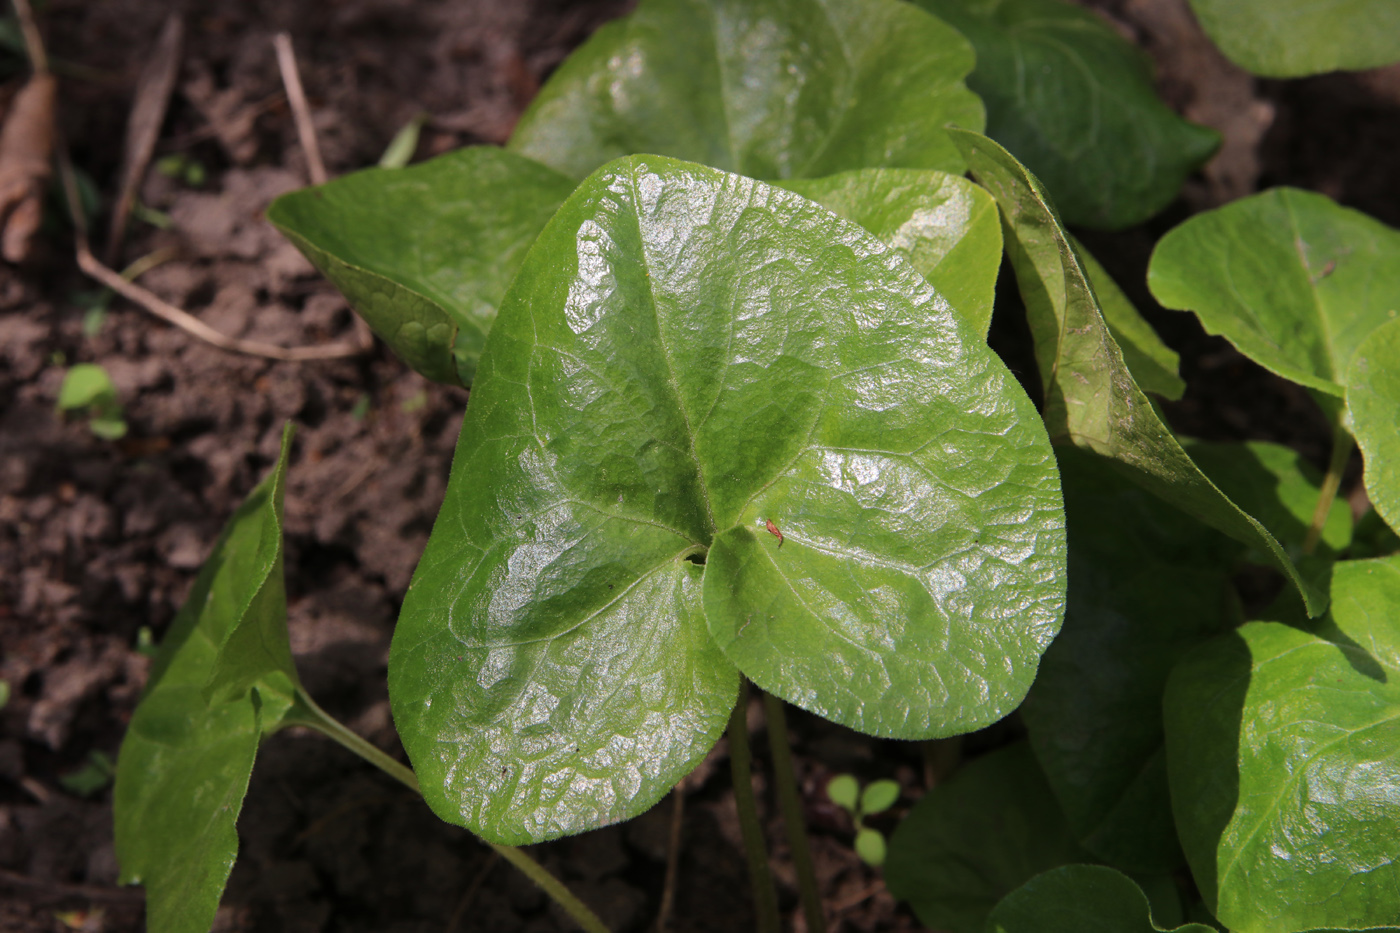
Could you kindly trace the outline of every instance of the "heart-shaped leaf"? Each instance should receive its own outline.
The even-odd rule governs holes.
[[[1145,392],[1152,392],[1170,400],[1179,400],[1184,393],[1185,385],[1178,373],[1179,355],[1165,344],[1105,269],[1080,242],[1071,235],[1070,240],[1078,260],[1098,302],[1099,309],[1114,341],[1119,347],[1124,362],[1133,378]]]
[[[875,734],[916,739],[968,730],[996,720],[1019,703],[1059,622],[1063,598],[1063,517],[1052,453],[1032,406],[1000,361],[905,260],[864,231],[794,193],[706,167],[641,155],[612,163],[581,185],[541,234],[503,304],[466,415],[447,495],[395,633],[389,676],[395,719],[430,804],[439,815],[501,842],[535,841],[626,818],[649,807],[702,758],[724,726],[736,695],[736,666],[764,689],[833,720]]]
[[[1400,527],[1400,431],[1396,430],[1400,422],[1400,318],[1377,327],[1357,350],[1353,358],[1348,379],[1346,399],[1352,430],[1365,458],[1365,483],[1367,492],[1376,510],[1394,530]]]
[[[1158,98],[1147,56],[1090,11],[1060,0],[916,0],[917,4],[957,28],[975,46],[977,67],[967,82],[988,108],[986,134],[1002,144],[1042,180],[1068,223],[1103,229],[1120,229],[1139,224],[1165,207],[1176,195],[1186,177],[1213,153],[1221,139],[1215,131],[1184,121]]]
[[[1069,534],[1069,594],[1064,627],[1042,661],[1040,673],[1021,711],[1032,745],[1075,836],[1097,857],[1128,871],[1171,872],[1183,858],[1172,821],[1160,713],[1162,692],[1174,662],[1193,646],[1226,630],[1232,621],[1230,573],[1241,546],[1135,486],[1095,455],[1064,445],[1058,449]]]
[[[816,177],[867,167],[929,168],[961,173],[964,164],[943,130],[948,122],[981,130],[983,105],[962,81],[973,65],[972,47],[950,27],[912,6],[893,0],[643,0],[634,14],[603,27],[559,67],[518,123],[510,147],[578,179],[611,159],[636,153],[653,153],[696,161],[753,177],[773,179]]]
[[[1169,308],[1194,311],[1208,332],[1224,336],[1242,353],[1276,374],[1330,395],[1341,396],[1351,358],[1361,342],[1400,306],[1400,232],[1356,211],[1340,206],[1323,195],[1290,188],[1276,188],[1195,216],[1173,229],[1156,244],[1149,268],[1149,286],[1159,302]]]
[[[1400,749],[1400,628],[1395,623],[1395,607],[1400,604],[1400,558],[1337,563],[1331,581],[1331,611],[1315,634],[1275,622],[1253,622],[1190,653],[1172,672],[1164,699],[1167,749],[1173,807],[1182,842],[1203,897],[1223,924],[1240,933],[1284,933],[1316,929],[1357,930],[1400,925]]]
[[[1056,212],[1038,181],[1000,145],[978,134],[950,128],[950,135],[963,150],[975,178],[997,198],[1010,234],[1007,245],[1027,312],[1046,395],[1044,417],[1053,440],[1066,441],[1112,459],[1135,483],[1213,527],[1267,555],[1297,588],[1313,616],[1324,610],[1327,597],[1307,582],[1265,527],[1225,496],[1193,463],[1133,379],[1105,323],[1093,291]]]
[[[934,788],[913,807],[890,839],[884,869],[889,892],[909,903],[924,926],[954,933],[983,933],[987,915],[1002,898],[1039,873],[1058,866],[1090,860],[1069,831],[1057,803],[1029,748],[1022,742],[975,759]]]
[[[1276,78],[1296,77],[1339,70],[1362,70],[1400,61],[1400,7],[1391,0],[1347,0],[1343,2],[1318,3],[1314,0],[1191,0],[1193,12],[1209,36],[1232,61],[1255,74]]]
[[[1132,879],[1111,868],[1094,865],[1067,865],[1038,875],[1004,898],[990,913],[986,933],[1161,933],[1169,929],[1177,933],[1215,933],[1214,927],[1193,923],[1170,928],[1154,923],[1147,896]]]
[[[492,146],[461,149],[404,169],[373,168],[279,197],[266,215],[346,296],[352,306],[407,364],[427,378],[450,384],[469,385],[498,305],[534,238],[574,186],[574,181],[528,159]]]
[[[996,203],[984,189],[961,177],[937,171],[893,169],[863,169],[818,179],[793,180],[781,185],[817,202],[845,218],[859,224],[905,257],[976,331],[985,337],[991,320],[996,281],[1002,258],[1002,231]]]
[[[134,714],[119,754],[114,795],[116,847],[123,882],[146,886],[147,928],[154,933],[208,933],[239,845],[235,827],[261,736],[274,729],[291,706],[298,682],[286,636],[281,531],[283,490],[291,437],[289,425],[275,470],[245,501],[226,527],[165,638],[152,667],[146,693]]]

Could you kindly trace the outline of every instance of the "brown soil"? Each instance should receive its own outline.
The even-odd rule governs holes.
[[[74,270],[66,227],[55,222],[25,267],[0,267],[0,676],[13,692],[0,717],[0,931],[142,930],[141,893],[116,888],[109,787],[81,797],[62,783],[98,752],[114,759],[149,663],[136,647],[143,628],[161,637],[222,523],[273,462],[284,421],[299,425],[285,507],[291,644],[308,690],[332,713],[385,749],[401,756],[389,717],[384,672],[394,618],[442,494],[467,393],[427,383],[382,349],[351,361],[276,363],[213,349],[120,300],[91,328],[92,285]],[[41,20],[62,76],[59,122],[77,163],[109,201],[114,197],[131,92],[168,11],[183,6],[187,27],[184,60],[157,155],[181,154],[207,173],[198,187],[150,171],[140,199],[174,221],[168,230],[134,220],[122,251],[124,264],[167,248],[175,256],[143,276],[143,285],[228,334],[292,346],[352,339],[352,319],[341,298],[260,217],[271,197],[306,183],[306,170],[271,48],[274,31],[291,31],[331,174],[373,164],[396,131],[418,113],[432,114],[416,156],[421,159],[468,143],[501,142],[542,79],[594,27],[628,8],[627,0],[337,0],[230,0],[217,4],[49,0]],[[1181,350],[1190,393],[1168,411],[1181,430],[1212,438],[1260,437],[1288,442],[1323,461],[1328,433],[1306,394],[1256,369],[1186,316],[1158,310],[1140,283],[1152,242],[1190,212],[1273,183],[1318,189],[1393,224],[1400,223],[1400,188],[1390,166],[1400,120],[1400,71],[1261,84],[1213,60],[1180,0],[1105,0],[1093,3],[1158,59],[1165,96],[1185,112],[1228,133],[1227,153],[1159,220],[1124,235],[1085,237],[1171,344]],[[273,931],[567,930],[539,893],[463,831],[441,823],[396,784],[321,737],[281,734],[263,748],[240,824],[242,846],[216,929]],[[840,770],[901,781],[907,804],[923,793],[924,777],[917,748],[870,740],[795,712],[790,722],[833,932],[918,929],[850,850],[850,829],[822,798],[824,779]],[[752,927],[723,743],[688,787],[674,930],[729,931]],[[671,801],[631,823],[535,849],[617,931],[649,929],[658,908]],[[113,376],[131,432],[114,444],[53,411],[65,365],[97,361]],[[769,829],[787,914],[798,914],[779,822]],[[969,753],[999,740],[1013,724],[964,743]]]

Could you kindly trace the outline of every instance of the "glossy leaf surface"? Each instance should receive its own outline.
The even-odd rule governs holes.
[[[1164,702],[1168,758],[1175,818],[1198,886],[1219,920],[1238,933],[1282,933],[1319,929],[1360,929],[1400,925],[1400,778],[1400,628],[1395,625],[1395,607],[1400,604],[1400,559],[1341,562],[1333,568],[1331,612],[1315,634],[1275,622],[1253,622],[1190,653],[1171,674]]]
[[[1121,351],[1124,362],[1133,378],[1145,392],[1151,392],[1170,400],[1179,400],[1184,393],[1185,384],[1179,375],[1179,355],[1165,344],[1103,267],[1082,244],[1070,235],[1076,256],[1097,299],[1098,305],[1111,336]]]
[[[973,760],[922,798],[899,825],[890,840],[885,865],[885,880],[892,894],[909,903],[925,927],[957,933],[983,933],[987,915],[1002,898],[1039,873],[1058,866],[1090,860],[1088,855],[1076,844],[1030,749],[1021,742]]]
[[[1147,896],[1131,878],[1111,868],[1094,865],[1067,865],[1038,875],[1003,899],[988,917],[987,933],[1160,933],[1169,929],[1177,933],[1215,933],[1214,927],[1193,923],[1171,928],[1154,924]]]
[[[148,928],[153,933],[207,933],[239,846],[235,827],[261,736],[275,728],[281,715],[290,707],[297,682],[286,637],[281,538],[282,495],[291,434],[288,428],[277,467],[234,514],[199,575],[154,660],[146,693],[134,714],[119,755],[114,796],[116,846],[122,882],[145,885]]]
[[[268,209],[268,217],[346,296],[351,305],[409,366],[430,379],[451,384],[469,384],[501,298],[540,229],[575,186],[573,181],[537,163],[493,146],[465,148],[409,168],[366,170],[282,196]]]
[[[948,122],[981,130],[984,121],[981,102],[962,82],[974,63],[971,46],[951,28],[910,5],[892,0],[644,0],[632,15],[603,27],[558,68],[518,123],[510,148],[579,179],[611,159],[636,153],[653,153],[691,160],[757,178],[777,179],[817,177],[868,167],[930,168],[960,173],[964,164],[943,129]]]
[[[580,187],[545,229],[502,306],[463,427],[446,499],[396,629],[389,674],[395,719],[431,806],[442,816],[504,843],[542,839],[629,817],[654,803],[703,756],[725,725],[736,691],[735,665],[765,690],[831,719],[874,734],[912,738],[966,731],[998,719],[1019,703],[1059,622],[1063,597],[1063,517],[1053,457],[1032,406],[997,358],[911,266],[865,231],[791,192],[699,165],[640,155],[611,164]]]
[[[1064,628],[1044,657],[1039,675],[1022,710],[1032,747],[1077,839],[1100,859],[1132,872],[1171,872],[1183,862],[1171,815],[1160,708],[1163,690],[1172,666],[1187,650],[1226,630],[1232,621],[1230,575],[1239,545],[1137,487],[1095,455],[1067,446],[1057,448],[1065,497],[1069,543],[1069,597]]]
[[[1109,458],[1137,484],[1211,526],[1265,554],[1293,582],[1314,616],[1325,608],[1326,596],[1303,579],[1283,548],[1257,520],[1240,509],[1199,470],[1158,416],[1130,373],[1098,307],[1084,271],[1047,196],[1037,180],[997,143],[976,134],[952,128],[949,132],[963,149],[975,178],[997,198],[1008,232],[1007,244],[1027,312],[1046,398],[1044,417],[1053,441],[1069,442]]]
[[[991,320],[996,281],[1002,258],[1002,231],[996,203],[985,190],[962,177],[934,171],[894,169],[864,169],[822,178],[789,181],[781,184],[865,228],[906,258],[977,332],[985,336]]]
[[[1208,332],[1222,335],[1247,356],[1278,375],[1329,394],[1341,397],[1352,355],[1361,342],[1400,306],[1400,232],[1356,211],[1340,206],[1323,195],[1290,188],[1276,188],[1194,216],[1168,233],[1156,244],[1149,268],[1149,286],[1159,302],[1169,308],[1194,311]]]
[[[1139,224],[1165,207],[1176,195],[1186,177],[1208,158],[1220,143],[1218,133],[1182,119],[1157,96],[1149,59],[1094,13],[1061,0],[916,0],[917,4],[957,28],[976,48],[976,69],[967,82],[987,106],[986,134],[1006,147],[1044,183],[1068,223],[1102,229],[1120,229]]]
[[[1234,501],[1256,518],[1294,554],[1300,552],[1318,502],[1323,474],[1292,448],[1267,442],[1224,443],[1184,440],[1183,445],[1194,461],[1213,482]],[[1350,544],[1353,524],[1349,505],[1341,498],[1333,500],[1318,543],[1319,557],[1334,557]]]
[[[1348,380],[1346,399],[1353,433],[1364,456],[1366,490],[1375,509],[1393,529],[1400,528],[1400,320],[1393,320],[1378,327],[1359,347],[1353,359]]]
[[[1257,75],[1282,78],[1303,76],[1338,70],[1362,70],[1400,61],[1400,6],[1389,0],[1190,0],[1194,13],[1209,36],[1232,61]]]

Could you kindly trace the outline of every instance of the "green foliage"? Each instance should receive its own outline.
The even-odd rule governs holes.
[[[1230,60],[1260,76],[1281,78],[1302,76],[1338,70],[1362,70],[1400,61],[1400,7],[1391,0],[1338,0],[1322,3],[1311,0],[1191,0],[1191,6],[1202,27]]]
[[[60,776],[59,783],[69,792],[81,797],[91,797],[111,784],[115,775],[115,766],[110,757],[99,751],[90,751],[87,761],[79,768]]]
[[[128,430],[119,398],[106,370],[98,364],[76,364],[66,372],[60,388],[56,409],[61,412],[81,412],[87,414],[89,428],[94,435],[105,440],[119,440]]]
[[[878,830],[864,825],[864,818],[887,811],[900,797],[899,783],[889,780],[878,780],[871,783],[862,792],[855,776],[842,774],[833,778],[827,785],[827,796],[848,813],[856,829],[854,844],[855,851],[869,865],[880,866],[886,858],[886,843],[884,835]]]
[[[1370,332],[1393,317],[1400,288],[1400,232],[1356,211],[1341,207],[1325,196],[1290,188],[1277,188],[1197,215],[1170,231],[1155,247],[1149,269],[1149,287],[1165,307],[1194,311],[1208,332],[1222,335],[1247,356],[1281,376],[1327,394],[1341,396],[1352,356]]]
[[[1347,382],[1346,401],[1351,418],[1351,427],[1365,460],[1365,479],[1366,489],[1376,512],[1388,522],[1391,529],[1400,528],[1400,432],[1396,431],[1400,423],[1400,320],[1393,319],[1376,328],[1357,350],[1352,360]],[[1393,317],[1398,311],[1393,305],[1389,313]]]
[[[869,167],[919,168],[961,172],[964,164],[943,129],[949,123],[980,130],[984,119],[981,101],[962,84],[973,65],[972,47],[949,27],[906,3],[882,0],[643,0],[634,14],[603,27],[558,68],[519,121],[510,148],[579,180],[610,160],[636,153],[657,153],[763,179],[812,178]]]
[[[395,719],[429,802],[440,816],[502,842],[535,841],[625,818],[649,807],[708,752],[734,704],[736,667],[766,691],[835,721],[876,735],[924,739],[992,723],[1019,703],[1058,624],[1063,600],[1063,526],[1053,458],[1031,403],[980,338],[912,268],[864,231],[791,192],[708,168],[652,156],[610,164],[582,185],[545,228],[504,301],[469,406],[446,499],[396,629],[389,668]]]
[[[237,850],[236,824],[261,736],[276,730],[294,702],[298,684],[285,629],[285,598],[282,565],[282,500],[291,433],[288,426],[276,468],[236,512],[205,563],[153,662],[146,691],[134,714],[118,758],[114,796],[116,844],[122,882],[145,885],[148,929],[154,933],[204,933],[209,929]]]
[[[1132,879],[1113,869],[1094,865],[1067,865],[1036,876],[998,903],[988,918],[986,933],[1161,933],[1170,929],[1174,933],[1214,933],[1214,927],[1196,923],[1168,928],[1154,922],[1148,898]]]
[[[1006,147],[1043,182],[1066,220],[1072,224],[1105,229],[1120,229],[1139,224],[1162,209],[1175,197],[1185,178],[1208,158],[1220,143],[1218,133],[1183,120],[1156,96],[1150,64],[1143,52],[1123,39],[1094,13],[1061,0],[914,0],[920,6],[954,26],[975,46],[977,65],[967,84],[981,97],[987,109],[986,134]]]
[[[1121,352],[1124,364],[1143,392],[1151,392],[1169,400],[1179,400],[1184,393],[1185,384],[1178,374],[1179,355],[1165,344],[1097,260],[1071,234],[1070,239],[1076,257],[1092,290],[1109,333]]]
[[[1027,745],[1020,743],[977,758],[926,794],[913,808],[891,837],[885,868],[886,884],[896,897],[908,901],[924,926],[954,933],[983,933],[988,914],[1002,898],[1036,875],[1051,868],[1089,860],[1088,854],[1076,844],[1053,794]]]
[[[1326,597],[1303,578],[1283,548],[1260,523],[1225,496],[1190,459],[1135,382],[1105,322],[1083,268],[1046,193],[1037,180],[996,142],[973,133],[951,128],[950,133],[963,150],[974,178],[998,199],[1009,233],[1007,246],[1026,308],[1045,392],[1044,418],[1053,441],[1071,443],[1106,457],[1141,487],[1224,533],[1259,550],[1293,582],[1313,616],[1325,608]]]
[[[1322,928],[1348,930],[1400,925],[1400,804],[1392,791],[1400,782],[1400,642],[1394,619],[1400,600],[1400,558],[1337,563],[1332,574],[1330,614],[1311,632],[1274,622],[1252,622],[1191,652],[1170,676],[1164,702],[1169,771],[1175,817],[1197,885],[1217,918],[1238,933],[1288,933]]]

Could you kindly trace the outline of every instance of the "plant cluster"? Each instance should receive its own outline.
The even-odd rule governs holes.
[[[1259,364],[1310,389],[1337,430],[1325,476],[1277,444],[1205,444],[1176,436],[1150,396],[1181,397],[1176,358],[1064,224],[1120,230],[1160,211],[1217,142],[1161,105],[1143,57],[1091,14],[1055,0],[644,0],[634,14],[604,28],[557,69],[504,148],[471,147],[414,167],[373,169],[281,198],[268,213],[410,367],[472,390],[445,500],[401,611],[389,659],[390,702],[412,773],[329,719],[300,686],[285,634],[280,502],[291,432],[273,474],[234,516],[162,646],[118,763],[116,805],[123,877],[148,885],[151,930],[207,930],[237,848],[234,826],[260,740],[293,723],[320,729],[417,789],[437,815],[488,840],[596,930],[598,921],[515,848],[634,817],[666,795],[730,729],[741,815],[747,812],[747,685],[862,733],[925,740],[974,731],[1019,710],[1028,738],[972,761],[916,804],[888,844],[886,881],[930,926],[964,933],[1102,929],[1276,932],[1400,927],[1400,539],[1400,458],[1394,426],[1400,411],[1400,233],[1310,192],[1275,189],[1190,219],[1161,240],[1148,283],[1163,306],[1189,310]],[[1004,251],[1025,307],[1040,377],[1038,407],[985,342]],[[1289,38],[1280,74],[1400,58],[1394,29],[1359,58],[1328,58],[1332,31]],[[1244,563],[1273,568],[1285,583],[1276,604],[1248,619],[1230,577]],[[1356,523],[1337,493],[1354,439],[1374,511]],[[857,819],[891,805],[888,787],[832,788]],[[759,838],[749,837],[761,929],[777,929]],[[1233,4],[1196,3],[1216,37],[1241,35]],[[1241,57],[1273,54],[1262,38]]]

